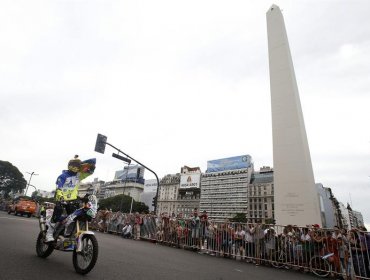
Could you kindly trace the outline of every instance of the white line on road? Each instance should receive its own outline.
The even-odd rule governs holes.
[[[234,269],[234,270],[239,272],[243,272],[243,271],[238,269]]]
[[[17,220],[30,221],[28,222],[34,221],[32,219],[28,219],[16,218],[4,217],[0,217],[0,219],[6,219],[13,220]]]

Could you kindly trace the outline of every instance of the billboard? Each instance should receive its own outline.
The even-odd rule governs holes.
[[[145,180],[144,187],[144,192],[156,192],[157,190],[157,180],[155,179],[148,179],[150,180]]]
[[[208,161],[207,164],[207,169],[206,173],[215,172],[219,172],[227,170],[243,169],[248,168],[251,166],[252,162],[251,156],[249,155],[240,155],[242,156],[238,156],[227,158],[221,159]]]
[[[200,188],[200,178],[201,174],[199,173],[196,173],[192,174],[183,174],[181,175],[180,184],[180,189],[193,188]]]
[[[130,166],[125,166],[123,170],[116,171],[115,176],[115,180],[119,179],[124,180],[127,178],[130,179],[143,179],[144,175],[144,171],[145,169],[141,166],[137,165],[134,165]]]

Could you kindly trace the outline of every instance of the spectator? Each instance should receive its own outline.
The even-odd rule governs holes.
[[[235,252],[235,256],[238,252],[239,253],[241,260],[244,260],[245,254],[244,250],[245,246],[245,234],[246,234],[242,226],[243,225],[238,224],[236,230],[234,234],[235,236],[235,249],[237,252]]]
[[[339,238],[337,237],[342,237],[341,231],[340,230],[338,226],[334,226],[333,228],[334,230],[332,234],[332,238],[335,239]]]
[[[327,253],[331,253],[335,254],[333,256],[328,258],[329,262],[333,263],[335,268],[335,272],[340,272],[340,264],[338,248],[337,240],[333,238],[332,237],[332,232],[330,231],[326,231],[325,236],[320,238],[316,238],[316,241],[321,242],[323,245],[321,251],[321,255],[323,256],[329,254]]]
[[[141,226],[143,222],[143,220],[141,216],[137,211],[135,214],[135,238],[136,240],[140,240],[140,236]]]
[[[359,279],[365,277],[366,277],[366,270],[364,262],[363,254],[366,249],[363,242],[362,243],[357,229],[352,229],[350,232],[349,238],[349,242],[351,251],[351,258],[355,274],[358,280]]]
[[[231,251],[233,243],[234,233],[234,231],[232,227],[227,225],[229,224],[227,223],[221,225],[221,247],[222,253],[224,257],[230,257],[231,255]]]
[[[254,238],[255,252],[256,262],[256,266],[260,265],[261,261],[261,259],[264,247],[264,234],[263,225],[259,223],[256,223],[254,226],[255,230],[254,231]]]
[[[192,246],[197,248],[200,249],[200,217],[199,219],[197,208],[195,208],[193,214],[193,216],[191,220],[192,238]]]
[[[207,242],[208,232],[208,224],[209,226],[208,220],[208,216],[206,211],[204,210],[200,216],[200,223],[201,221],[200,228],[200,245],[202,250],[208,248],[204,248]]]
[[[337,240],[339,257],[341,267],[341,271],[346,277],[347,278],[349,277],[348,262],[349,254],[348,247],[343,241],[343,239],[341,235],[339,236],[338,236],[336,240]]]
[[[311,233],[307,227],[302,229],[302,233],[300,237],[300,242],[302,243],[303,253],[303,262],[307,265],[308,265],[311,255],[313,255],[313,251],[312,240],[310,233]]]
[[[252,262],[254,257],[255,257],[255,253],[254,236],[255,229],[253,225],[254,224],[248,224],[245,233],[245,249],[247,258],[247,262]]]
[[[275,232],[274,228],[269,228],[265,230],[265,254],[267,259],[271,261],[273,258],[276,246],[276,239]]]
[[[213,222],[210,221],[209,223],[208,230],[208,237],[207,241],[208,251],[210,254],[211,255],[215,255],[216,247],[217,228],[217,225],[214,225]]]
[[[183,243],[183,226],[182,228],[181,224],[179,220],[177,223],[176,231],[177,243],[177,248],[181,248],[180,247]]]
[[[126,224],[123,228],[122,231],[122,237],[125,238],[131,238],[132,236],[132,227],[127,221]]]

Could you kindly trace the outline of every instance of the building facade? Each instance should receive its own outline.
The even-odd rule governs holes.
[[[272,224],[275,222],[274,209],[274,184],[273,169],[269,167],[265,167],[260,168],[260,171],[254,172],[251,177],[251,181],[248,187],[248,210],[247,215],[248,222],[254,223],[259,222],[270,224]]]
[[[142,202],[148,206],[150,212],[154,211],[153,200],[156,194],[157,190],[157,180],[155,179],[151,179],[149,180],[145,180],[143,193],[141,193],[140,200]]]
[[[320,183],[316,183],[317,192],[319,197],[322,226],[324,228],[333,228],[334,226],[338,226],[334,207],[333,206],[332,194],[330,189],[325,187]]]
[[[178,192],[180,185],[181,175],[178,173],[173,175],[169,174],[165,176],[160,180],[160,184],[158,192],[158,196],[156,214],[159,215],[163,214],[172,215],[172,213],[175,213],[178,207],[177,200]]]
[[[87,194],[95,194],[99,200],[100,198],[100,194],[102,186],[104,186],[105,182],[98,179],[99,178],[94,178],[93,182],[91,182],[81,183],[78,191],[78,195],[81,197],[85,196]]]
[[[195,208],[199,209],[200,205],[201,185],[200,179],[201,177],[201,170],[198,166],[193,168],[186,166],[181,168],[180,180],[180,184],[177,199],[177,208],[175,214],[179,214],[181,213],[183,217],[187,218],[191,216]]]
[[[207,211],[210,218],[216,221],[224,221],[233,218],[239,213],[243,213],[247,214],[248,210],[248,194],[247,190],[250,183],[253,171],[253,167],[250,155],[241,156],[209,161],[207,163],[207,170],[205,174],[202,174],[201,181],[200,211]]]
[[[353,210],[352,209],[353,219],[353,223],[354,227],[359,228],[364,226],[364,222],[362,214],[360,212]]]
[[[134,165],[130,166],[125,166],[123,170],[119,170],[115,172],[114,180],[100,185],[99,190],[97,194],[98,199],[103,199],[122,194],[132,197],[136,201],[141,201],[141,195],[144,190],[144,185],[145,181],[143,177],[145,169],[139,165]]]

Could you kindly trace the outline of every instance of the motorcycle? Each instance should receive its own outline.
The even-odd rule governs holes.
[[[55,241],[47,243],[45,241],[47,229],[53,214],[53,209],[47,209],[45,215],[40,215],[39,220],[40,231],[36,243],[36,252],[38,257],[47,258],[54,250],[65,251],[73,251],[73,265],[76,272],[80,274],[87,274],[92,270],[96,263],[98,256],[98,243],[93,231],[89,231],[89,222],[95,217],[97,208],[97,199],[95,195],[88,195],[88,202],[83,204],[83,207],[78,209],[80,201],[62,202],[62,203],[71,207],[75,206],[78,210],[69,215],[56,226],[53,236]]]

